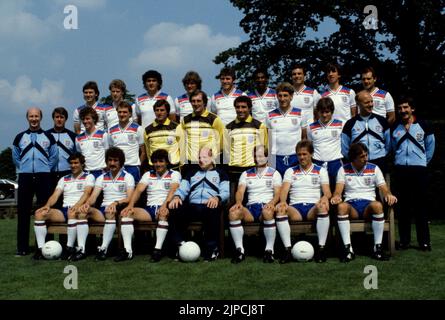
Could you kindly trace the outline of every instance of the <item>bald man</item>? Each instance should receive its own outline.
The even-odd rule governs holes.
[[[26,256],[29,252],[29,240],[30,218],[33,202],[34,195],[37,196],[36,206],[40,207],[45,204],[51,193],[51,179],[50,172],[57,165],[58,157],[58,151],[56,142],[53,136],[49,133],[41,129],[42,110],[33,106],[27,110],[26,117],[29,125],[28,129],[18,134],[14,139],[12,155],[18,177],[18,192],[17,209],[18,213],[17,228],[17,249],[16,256]]]
[[[383,173],[387,173],[386,157],[390,149],[390,133],[388,121],[383,116],[373,113],[373,99],[369,91],[363,90],[356,95],[355,99],[359,109],[359,114],[347,121],[343,128],[342,135],[342,153],[345,158],[347,158],[350,145],[354,143],[361,142],[367,146],[368,150],[369,163],[370,162],[379,166]]]

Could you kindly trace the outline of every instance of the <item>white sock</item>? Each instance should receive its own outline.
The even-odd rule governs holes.
[[[244,252],[243,242],[244,230],[241,221],[242,220],[233,220],[235,221],[230,221],[230,231],[232,238],[234,242],[235,248],[241,248],[243,254]]]
[[[321,246],[325,246],[327,237],[328,235],[330,222],[328,213],[319,213],[317,219],[316,228],[320,247]]]
[[[160,220],[158,221],[158,225],[156,229],[156,242],[155,249],[162,249],[163,244],[165,239],[168,232],[168,228],[169,224],[168,221]]]
[[[105,250],[105,252],[107,251],[108,247],[111,242],[112,238],[113,238],[116,227],[116,221],[114,220],[106,220],[105,223],[103,231],[103,239],[102,244],[100,248],[101,250]]]
[[[374,251],[375,249],[375,245],[383,243],[382,242],[383,235],[384,229],[384,222],[385,222],[383,213],[379,213],[381,214],[374,214],[372,218],[372,226],[374,237]]]
[[[47,232],[46,222],[44,221],[35,221],[34,224],[34,230],[36,237],[38,248],[40,249],[44,246],[46,238]]]
[[[75,219],[68,219],[67,225],[67,246],[72,248],[74,245],[76,239],[77,233],[77,220]]]
[[[283,215],[285,216],[276,216],[276,225],[277,229],[282,241],[285,248],[287,248],[291,247],[290,224],[289,226],[289,224],[287,215]]]
[[[82,219],[84,220],[77,220],[77,242],[79,249],[80,250],[84,253],[85,253],[85,249],[87,237],[89,232],[88,220],[86,219]]]
[[[128,253],[132,253],[132,237],[134,233],[133,218],[129,218],[125,217],[121,219],[121,232],[124,246],[127,252]]]
[[[347,215],[340,216],[339,214],[338,219],[338,224],[343,243],[345,245],[347,245],[351,243],[350,236],[350,225],[349,216]]]
[[[266,246],[265,250],[271,250],[273,254],[274,250],[274,245],[276,237],[276,226],[275,219],[274,219],[266,221],[265,219],[263,222],[263,230],[266,241]]]

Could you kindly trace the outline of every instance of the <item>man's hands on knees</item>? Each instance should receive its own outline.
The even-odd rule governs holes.
[[[281,215],[285,214],[289,205],[285,202],[280,202],[276,207],[277,213]]]
[[[178,196],[174,196],[172,200],[170,202],[168,206],[169,209],[177,209],[181,204],[182,206],[182,201],[180,197]]]
[[[123,217],[127,217],[132,216],[134,211],[132,210],[135,208],[128,206],[122,210],[120,214]]]
[[[219,203],[219,198],[217,197],[212,197],[204,204],[206,204],[208,208],[214,209],[218,207]]]
[[[385,197],[385,200],[389,206],[391,206],[395,204],[396,202],[397,204],[397,199],[394,195],[390,194]]]

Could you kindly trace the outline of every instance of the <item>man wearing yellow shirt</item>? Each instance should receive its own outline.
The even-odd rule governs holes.
[[[187,172],[194,168],[198,168],[199,154],[199,150],[205,146],[211,149],[217,163],[221,162],[219,161],[223,143],[224,126],[220,118],[215,114],[207,110],[206,107],[208,101],[207,94],[200,90],[198,90],[190,95],[190,101],[193,109],[192,113],[184,117],[181,121],[181,126],[183,137],[181,145],[181,161],[184,165],[181,170],[181,174],[185,177]]]
[[[152,168],[151,156],[156,150],[163,149],[167,150],[169,154],[169,158],[172,168],[178,168],[180,163],[180,142],[182,138],[182,130],[178,123],[171,121],[168,117],[170,113],[170,103],[166,100],[159,100],[154,104],[153,108],[155,115],[155,120],[150,125],[145,128],[144,137],[146,152],[150,168]]]

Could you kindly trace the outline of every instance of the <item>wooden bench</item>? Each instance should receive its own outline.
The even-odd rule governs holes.
[[[67,234],[67,224],[63,222],[47,222],[47,233],[50,234]],[[101,235],[103,232],[104,223],[89,223],[89,234],[97,235]],[[117,229],[116,227],[116,233],[117,231],[118,227]]]

